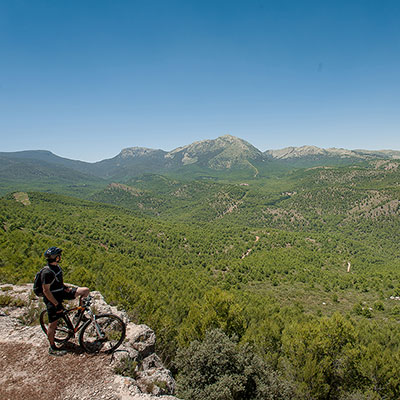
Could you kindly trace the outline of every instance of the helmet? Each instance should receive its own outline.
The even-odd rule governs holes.
[[[63,250],[57,247],[54,246],[47,249],[44,254],[45,258],[49,260],[54,259],[59,255],[61,255],[62,251]]]

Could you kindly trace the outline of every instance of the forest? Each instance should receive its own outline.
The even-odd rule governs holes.
[[[400,162],[380,160],[363,165],[301,168],[253,178],[190,179],[169,175],[146,175],[121,183],[111,183],[95,190],[92,185],[85,195],[81,186],[79,198],[69,195],[36,191],[7,193],[0,200],[0,282],[5,283],[30,283],[44,262],[43,251],[54,244],[64,250],[63,267],[66,281],[101,291],[107,301],[127,310],[133,322],[146,324],[156,331],[158,352],[174,373],[178,384],[178,397],[189,399],[400,399],[400,250],[397,238],[400,226]]]

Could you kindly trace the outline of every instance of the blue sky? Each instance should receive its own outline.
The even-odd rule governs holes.
[[[262,150],[307,144],[328,147],[381,149],[385,148],[400,149],[400,2],[380,0],[315,1],[263,0],[57,0],[0,0],[0,152],[30,149],[46,149],[64,157],[92,161],[113,157],[124,147],[141,146],[168,150],[196,141],[230,134],[243,138]]]

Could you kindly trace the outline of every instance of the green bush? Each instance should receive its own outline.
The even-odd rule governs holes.
[[[0,294],[0,307],[22,307],[26,306],[26,303],[22,300],[18,298],[15,298],[9,295],[4,295]]]
[[[0,306],[3,307],[10,306],[12,304],[13,300],[13,298],[9,295],[0,295]]]
[[[368,318],[372,318],[372,313],[370,309],[366,306],[360,303],[357,303],[353,308],[353,312],[357,315],[362,316]]]
[[[352,311],[357,315],[362,315],[363,309],[363,308],[362,304],[358,303],[354,305]]]
[[[261,358],[256,355],[248,345],[239,347],[235,339],[230,338],[220,330],[216,329],[207,332],[203,342],[193,341],[188,348],[178,350],[175,365],[179,371],[177,379],[177,396],[190,400],[210,400],[273,399],[287,399],[292,397],[293,392],[291,386]]]
[[[397,317],[399,317],[400,315],[400,305],[394,305],[390,312],[391,315]]]
[[[43,302],[39,302],[39,304],[30,300],[23,315],[19,317],[19,320],[25,325],[31,326],[40,324],[40,315],[42,311],[43,311],[45,307]]]
[[[374,309],[378,310],[379,311],[384,311],[385,309],[384,305],[382,301],[376,301],[374,304]]]
[[[126,376],[136,379],[137,377],[137,362],[132,359],[132,358],[128,357],[124,357],[115,368],[114,372],[119,375]]]

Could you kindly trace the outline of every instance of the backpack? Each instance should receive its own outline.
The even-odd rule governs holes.
[[[35,295],[40,297],[44,296],[43,292],[42,281],[42,273],[44,269],[49,268],[50,270],[49,266],[45,266],[35,275],[33,287],[33,291],[35,294]],[[55,276],[54,275],[54,279],[51,283],[51,284],[54,282],[55,278]]]

